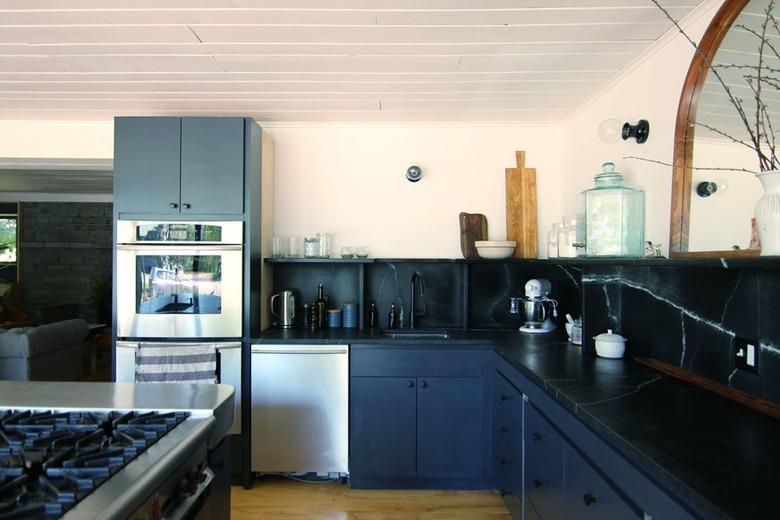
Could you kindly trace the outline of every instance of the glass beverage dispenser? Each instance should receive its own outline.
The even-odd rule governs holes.
[[[580,245],[578,256],[595,257],[642,257],[644,253],[644,192],[639,189],[623,186],[623,175],[614,170],[614,163],[607,162],[603,164],[603,171],[595,176],[595,187],[584,191],[578,195],[577,224],[577,241]]]

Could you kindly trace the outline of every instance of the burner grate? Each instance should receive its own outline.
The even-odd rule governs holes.
[[[0,520],[31,519],[54,519],[59,517],[189,416],[187,412],[113,412],[104,413],[81,411],[58,412],[54,411],[0,410]]]

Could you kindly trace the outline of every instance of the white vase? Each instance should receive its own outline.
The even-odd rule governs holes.
[[[756,174],[762,185],[765,193],[758,201],[755,207],[755,214],[761,242],[761,256],[780,256],[780,169]]]

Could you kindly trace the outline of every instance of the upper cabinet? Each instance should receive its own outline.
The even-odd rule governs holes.
[[[244,118],[218,118],[123,117],[115,119],[114,202],[118,213],[143,213],[177,215],[230,214],[242,214],[244,207]]]

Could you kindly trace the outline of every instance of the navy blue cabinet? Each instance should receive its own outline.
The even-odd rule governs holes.
[[[166,215],[242,214],[244,206],[245,118],[232,118],[119,117],[115,120],[114,203],[119,214],[148,213]]]
[[[627,520],[644,518],[672,518],[686,519],[694,517],[666,492],[618,454],[578,420],[520,372],[496,356],[491,376],[493,411],[493,471],[496,483],[514,520],[553,520],[574,518],[585,520]]]
[[[351,382],[350,416],[351,420],[350,437],[351,452],[350,461],[350,472],[354,475],[369,475],[375,477],[414,477],[416,473],[416,380],[412,378],[382,377],[352,377]]]
[[[418,380],[417,405],[417,474],[421,477],[448,478],[460,478],[477,477],[483,474],[483,452],[481,448],[483,435],[483,380],[476,378],[422,378]]]
[[[445,488],[484,488],[490,483],[487,455],[484,373],[484,353],[439,349],[362,347],[353,345],[351,352],[350,415],[350,470],[352,486],[358,488],[426,487]],[[476,377],[455,377],[473,373]]]

